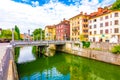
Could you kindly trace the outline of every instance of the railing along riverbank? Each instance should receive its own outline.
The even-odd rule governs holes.
[[[0,63],[0,80],[7,80],[7,75],[8,69],[10,58],[10,48],[7,48],[6,52],[2,59]]]
[[[0,63],[0,80],[18,80],[17,72],[15,71],[17,71],[16,66],[14,62],[12,50],[12,47],[11,46],[7,46],[7,48],[5,54],[2,59]]]

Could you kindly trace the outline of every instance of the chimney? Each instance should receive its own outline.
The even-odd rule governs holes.
[[[83,13],[84,12],[80,12],[81,16]]]
[[[98,12],[102,12],[103,10],[103,8],[99,7],[98,10]]]
[[[84,13],[84,15],[87,15],[87,13]]]
[[[63,22],[65,19],[66,18],[63,18]]]

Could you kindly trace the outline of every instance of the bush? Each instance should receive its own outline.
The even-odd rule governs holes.
[[[83,47],[84,48],[89,48],[90,46],[90,42],[88,42],[82,41]]]
[[[111,50],[111,52],[116,54],[120,54],[120,45],[118,45],[114,46]]]

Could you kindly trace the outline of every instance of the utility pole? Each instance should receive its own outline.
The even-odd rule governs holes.
[[[12,41],[14,41],[14,28],[12,28]]]
[[[42,40],[42,27],[40,33],[41,31],[41,42]]]

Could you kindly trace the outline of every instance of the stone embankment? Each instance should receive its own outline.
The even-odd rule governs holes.
[[[80,51],[76,51],[71,54],[74,54],[80,56],[89,58],[101,61],[108,63],[115,64],[116,65],[120,65],[120,55],[118,54],[114,54],[109,51],[114,45],[118,45],[116,44],[102,43],[92,43],[90,47],[91,48],[93,49],[83,49]],[[98,49],[99,47],[100,50],[92,50],[96,48],[97,48]]]

